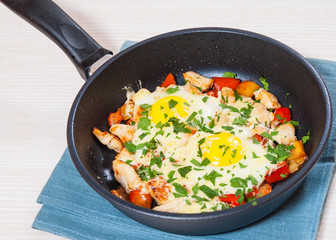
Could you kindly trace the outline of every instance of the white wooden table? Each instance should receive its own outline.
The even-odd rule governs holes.
[[[0,4],[0,125],[2,129],[0,136],[0,239],[62,239],[51,234],[32,229],[31,225],[40,207],[36,199],[66,147],[66,125],[68,113],[73,100],[83,81],[69,60],[56,45],[35,29]],[[257,1],[240,1],[186,0],[155,1],[145,0],[140,1],[104,0],[95,1],[81,0],[54,0],[62,8],[104,47],[117,53],[125,39],[139,41],[158,34],[183,28],[212,26],[238,28],[256,32],[272,37],[290,46],[306,57],[320,58],[336,61],[336,1],[329,0],[293,1],[288,0],[276,1],[261,0]],[[319,239],[335,239],[336,235],[336,197],[336,184],[334,180],[329,193],[318,235]]]

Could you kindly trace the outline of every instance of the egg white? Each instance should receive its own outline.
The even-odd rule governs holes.
[[[171,125],[163,128],[163,134],[156,134],[160,129],[152,122],[147,130],[137,129],[132,142],[136,145],[146,143],[155,137],[158,144],[154,154],[164,153],[165,158],[162,162],[162,166],[154,165],[151,167],[162,175],[160,176],[167,180],[170,172],[175,171],[174,176],[174,182],[178,183],[186,188],[189,194],[188,197],[182,197],[190,204],[185,204],[183,209],[178,210],[181,212],[194,212],[220,210],[222,206],[218,198],[208,199],[210,201],[200,204],[192,196],[192,190],[195,185],[201,186],[204,185],[217,191],[218,195],[229,194],[235,194],[239,188],[232,186],[231,180],[235,178],[248,179],[252,177],[258,182],[247,180],[247,186],[240,189],[246,193],[255,187],[259,187],[267,173],[271,172],[278,165],[272,163],[264,156],[267,152],[266,148],[259,144],[253,143],[252,136],[254,135],[252,129],[257,125],[242,126],[232,125],[233,121],[241,114],[231,111],[227,108],[223,109],[220,105],[221,95],[217,98],[204,95],[195,95],[185,90],[182,86],[177,86],[179,90],[171,94],[167,93],[166,89],[158,87],[152,94],[147,90],[141,90],[133,96],[134,103],[139,106],[143,104],[153,105],[157,101],[162,98],[169,96],[177,96],[185,99],[190,106],[188,108],[188,114],[197,113],[195,117],[198,121],[203,121],[204,125],[209,127],[210,122],[220,113],[227,117],[226,126],[233,127],[234,136],[240,139],[244,147],[244,151],[245,157],[236,163],[228,166],[215,166],[211,164],[199,167],[194,165],[191,160],[202,162],[203,158],[198,155],[199,141],[203,138],[213,135],[213,133],[198,131],[194,134],[180,132],[174,133],[174,129]],[[135,154],[136,161],[131,164],[142,163],[140,164],[149,165],[153,154],[147,153],[144,157],[142,149],[138,149]],[[250,98],[241,99],[233,103],[226,104],[239,109],[253,105],[254,101]],[[190,166],[194,169],[183,178],[178,172],[178,168]],[[214,171],[222,175],[216,178],[214,183],[204,178],[205,175],[209,174]],[[219,125],[212,127],[212,132],[228,132]],[[198,191],[197,195],[202,198],[208,198],[204,192]],[[173,186],[170,195],[170,201],[176,198],[173,196],[174,188]],[[172,157],[176,162],[169,161]],[[144,132],[148,135],[143,137]]]

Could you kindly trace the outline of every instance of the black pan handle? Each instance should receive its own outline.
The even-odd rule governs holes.
[[[112,54],[112,52],[103,48],[92,38],[73,20],[60,8],[55,3],[50,0],[0,0],[2,2],[10,9],[47,36],[59,46],[67,55],[73,63],[84,80],[87,80],[89,76],[90,66],[107,54]]]

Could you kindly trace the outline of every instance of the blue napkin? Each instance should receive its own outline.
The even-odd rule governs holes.
[[[34,228],[72,239],[186,239],[280,239],[305,239],[316,239],[318,229],[329,187],[332,180],[335,167],[335,154],[336,132],[334,124],[328,145],[321,158],[308,175],[296,193],[281,207],[271,215],[251,225],[235,231],[215,235],[201,236],[187,236],[168,233],[145,226],[132,220],[118,211],[106,200],[89,187],[79,174],[73,164],[67,148],[38,198],[37,202],[43,204],[32,226]],[[333,102],[336,102],[336,62],[314,59],[307,59],[320,74],[328,87]],[[121,49],[129,46],[135,42],[126,42]],[[334,118],[336,121],[336,115],[334,110]]]

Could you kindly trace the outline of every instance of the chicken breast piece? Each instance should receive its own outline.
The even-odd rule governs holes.
[[[116,160],[120,160],[124,162],[127,162],[125,161],[130,160],[135,161],[136,159],[134,155],[129,152],[126,148],[124,148],[118,153],[120,154],[117,154],[115,158]]]
[[[277,134],[273,136],[273,139],[280,144],[289,145],[296,141],[295,130],[294,126],[292,124],[288,123],[281,125],[272,131],[273,132],[278,132]]]
[[[260,103],[264,105],[267,109],[276,109],[281,108],[281,104],[278,101],[277,97],[271,93],[266,91],[265,89],[261,88],[260,89],[254,92],[254,97],[255,95],[256,100],[260,100]]]
[[[187,71],[189,72],[183,73],[184,79],[194,86],[202,90],[202,92],[206,92],[207,91],[212,87],[213,83],[213,79],[207,78],[197,73],[191,71]]]
[[[121,124],[115,124],[110,128],[110,132],[118,137],[123,143],[131,141],[133,138],[135,131],[134,127],[129,125]]]
[[[93,133],[101,143],[105,145],[110,149],[116,151],[117,153],[121,152],[121,151],[124,147],[121,141],[117,137],[110,133],[105,131],[103,132],[102,132],[98,129],[94,127],[93,129]]]
[[[194,86],[192,85],[188,82],[183,86],[186,91],[196,95],[202,95],[202,94],[201,90],[200,90]]]
[[[253,108],[250,116],[250,120],[252,123],[253,124],[261,124],[267,127],[269,127],[271,122],[273,119],[273,113],[269,112],[265,106],[263,104],[259,103],[255,103],[253,106]]]
[[[221,94],[223,97],[228,96],[234,96],[234,92],[231,88],[227,87],[223,87],[221,90]]]
[[[144,194],[149,193],[144,183],[139,176],[132,166],[122,161],[118,160],[114,160],[113,163],[113,172],[114,170],[116,180],[120,183],[127,193],[129,193],[134,190],[139,190],[143,191]]]
[[[161,205],[166,203],[169,202],[171,194],[171,185],[164,179],[160,176],[158,177],[157,177],[148,181],[147,183],[147,187],[149,191],[151,196],[155,199],[158,205]]]

